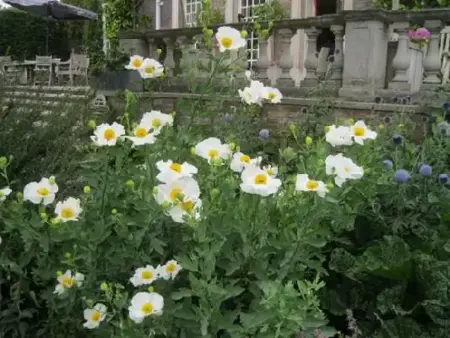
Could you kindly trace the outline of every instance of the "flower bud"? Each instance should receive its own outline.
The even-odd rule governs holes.
[[[195,155],[196,154],[196,150],[195,147],[191,147],[190,151],[191,153],[191,154]]]
[[[248,33],[247,30],[242,30],[241,33],[241,37],[245,39],[246,38],[248,37]]]
[[[220,190],[216,188],[215,188],[211,190],[211,197],[214,198],[220,195]]]
[[[55,176],[50,176],[49,179],[49,183],[52,185],[56,183],[55,180]]]
[[[330,190],[334,188],[334,184],[330,181],[329,181],[326,186],[328,186],[326,187]]]
[[[63,272],[61,271],[57,271],[56,274],[58,277],[63,275]]]
[[[159,188],[158,187],[154,187],[152,191],[152,192],[154,195],[158,193],[159,192]]]
[[[262,27],[261,26],[259,23],[255,23],[254,26],[255,29],[258,30]]]
[[[68,259],[70,259],[72,257],[71,253],[67,252],[65,254],[65,258]]]
[[[320,167],[324,165],[325,163],[323,159],[320,159],[317,161],[317,165]]]
[[[400,129],[404,128],[404,124],[399,124],[398,127]]]
[[[88,306],[88,307],[92,307],[94,305],[94,301],[91,299],[87,299],[86,302]]]
[[[8,163],[8,161],[7,157],[3,156],[1,156],[0,159],[0,169],[5,169]]]
[[[107,283],[106,282],[102,282],[100,286],[100,290],[104,292],[108,291],[108,287],[109,288]]]
[[[138,126],[139,125],[135,122],[133,122],[132,125],[132,129],[136,129]]]
[[[127,119],[129,118],[129,113],[127,112],[126,111],[123,115],[124,118]]]
[[[383,130],[385,128],[383,124],[381,124],[378,126],[379,130]]]
[[[236,149],[236,144],[234,142],[230,142],[232,143],[229,143],[229,148],[232,152],[233,151]]]
[[[150,291],[150,293],[154,292],[154,287],[153,286],[149,286],[147,289],[149,293]]]
[[[240,152],[240,146],[236,146],[235,149],[236,152]]]
[[[162,49],[157,49],[157,55],[161,55],[162,51]]]
[[[174,109],[174,112],[173,110],[171,114],[174,118],[175,117],[177,113]]]
[[[91,190],[90,186],[84,186],[83,190],[84,194],[88,194],[92,191]]]
[[[208,29],[205,31],[205,35],[208,37],[212,37],[214,32],[213,31],[212,29]]]
[[[363,172],[364,170],[364,174],[366,174],[370,173],[371,169],[370,171],[370,168],[364,168]]]
[[[89,128],[94,129],[96,128],[96,124],[95,120],[89,120],[88,125]]]
[[[59,220],[55,218],[51,220],[51,225],[55,227],[56,226],[59,224]]]
[[[0,197],[3,197],[5,195],[3,191],[0,191]]]
[[[166,201],[164,201],[161,205],[164,210],[166,210],[170,208],[171,206],[170,202]]]
[[[43,221],[47,221],[48,217],[48,214],[44,212],[43,211],[40,215],[40,216]]]
[[[128,180],[125,184],[127,187],[131,189],[134,188],[135,184],[135,183],[134,181],[130,179],[131,180]]]
[[[353,118],[351,118],[347,119],[348,126],[349,125],[354,125],[355,121]]]
[[[267,29],[263,29],[265,30],[262,30],[261,34],[263,38],[268,38],[269,36],[269,30]]]
[[[309,136],[308,135],[305,139],[306,146],[307,144],[308,146],[312,144],[313,143],[313,139]]]
[[[330,126],[325,126],[324,129],[325,133],[326,133],[330,130]]]
[[[219,157],[220,158],[215,158],[211,160],[211,164],[214,166],[219,166],[223,165],[223,159]]]
[[[115,208],[111,210],[111,214],[113,215],[117,215],[118,212],[117,209],[116,210]]]
[[[296,154],[292,147],[288,147],[282,150],[284,151],[280,152],[284,159],[289,160],[295,157]]]
[[[23,194],[20,192],[19,191],[16,195],[17,200],[21,202],[22,200],[23,202]]]
[[[289,129],[292,133],[296,133],[297,129],[295,124],[293,123],[289,125]]]

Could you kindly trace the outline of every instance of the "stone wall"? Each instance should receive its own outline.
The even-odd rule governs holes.
[[[373,0],[353,0],[353,9],[356,10],[364,10],[373,8]]]

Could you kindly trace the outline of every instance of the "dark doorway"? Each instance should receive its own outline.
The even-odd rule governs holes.
[[[329,28],[324,28],[318,36],[317,41],[317,52],[320,52],[321,48],[325,47],[330,48],[329,55],[333,55],[335,47],[335,37]],[[337,12],[338,3],[341,0],[316,0],[316,14],[317,16],[329,14],[333,14]]]

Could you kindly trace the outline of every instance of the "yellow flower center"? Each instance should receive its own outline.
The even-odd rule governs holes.
[[[268,99],[271,100],[272,100],[276,98],[276,94],[274,92],[270,92],[268,95]]]
[[[61,217],[64,218],[68,219],[69,218],[73,218],[75,215],[76,214],[73,208],[69,207],[66,207],[62,209],[61,213]]]
[[[148,303],[144,303],[141,308],[141,310],[145,315],[149,315],[152,314],[154,309],[153,304],[152,305],[149,301]]]
[[[254,179],[254,183],[258,185],[266,185],[267,183],[267,175],[263,174],[259,174],[257,175],[256,175]]]
[[[318,189],[319,185],[318,181],[313,180],[309,180],[306,185],[307,189],[311,191],[316,191]]]
[[[195,206],[195,203],[192,201],[186,201],[181,204],[182,209],[188,213],[191,214]]]
[[[208,156],[211,158],[215,158],[219,156],[219,151],[215,149],[210,149],[212,150],[209,150]]]
[[[175,272],[177,268],[177,266],[173,263],[169,263],[166,267],[166,272],[171,273]]]
[[[101,313],[97,311],[96,311],[92,313],[91,320],[95,322],[96,322],[100,321],[101,317]]]
[[[354,132],[355,136],[361,137],[365,135],[365,131],[366,132],[364,127],[358,126],[356,127],[354,127]]]
[[[179,188],[174,188],[170,193],[170,197],[172,200],[176,200],[181,195],[183,195],[183,190]]]
[[[64,276],[62,279],[61,283],[64,288],[73,288],[71,287],[75,284],[75,280],[72,277],[68,276]]]
[[[154,276],[152,271],[151,271],[146,270],[141,273],[141,278],[145,280],[149,280],[153,278]]]
[[[243,155],[240,157],[240,161],[242,162],[249,163],[251,159],[248,155]]]
[[[136,68],[140,68],[142,65],[143,61],[140,59],[136,59],[132,60],[131,64],[132,62],[132,65]]]
[[[161,126],[162,125],[162,121],[158,118],[154,118],[152,121],[152,127],[157,128]]]
[[[147,136],[148,135],[148,131],[144,128],[142,127],[138,127],[135,131],[135,133],[136,137],[143,138]]]
[[[155,70],[155,67],[151,66],[147,67],[146,67],[144,71],[145,71],[145,73],[149,74],[153,74]]]
[[[181,173],[182,169],[182,166],[178,163],[174,163],[176,162],[173,163],[170,165],[170,169],[179,173]]]
[[[50,190],[44,187],[45,188],[39,188],[37,191],[38,194],[45,197],[46,195],[47,197],[50,193]]]
[[[116,134],[114,130],[110,128],[104,131],[104,138],[108,141],[112,140],[116,138]]]
[[[233,39],[229,37],[223,37],[221,41],[222,46],[225,48],[229,48],[231,47],[233,43]]]
[[[345,165],[344,170],[345,172],[349,173],[350,171],[350,167],[346,166]]]

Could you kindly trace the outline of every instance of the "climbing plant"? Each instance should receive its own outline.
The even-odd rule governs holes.
[[[433,8],[446,7],[450,7],[450,0],[400,0],[400,9],[412,9]],[[392,9],[392,0],[374,0],[374,6],[378,8],[383,8],[388,10]]]

